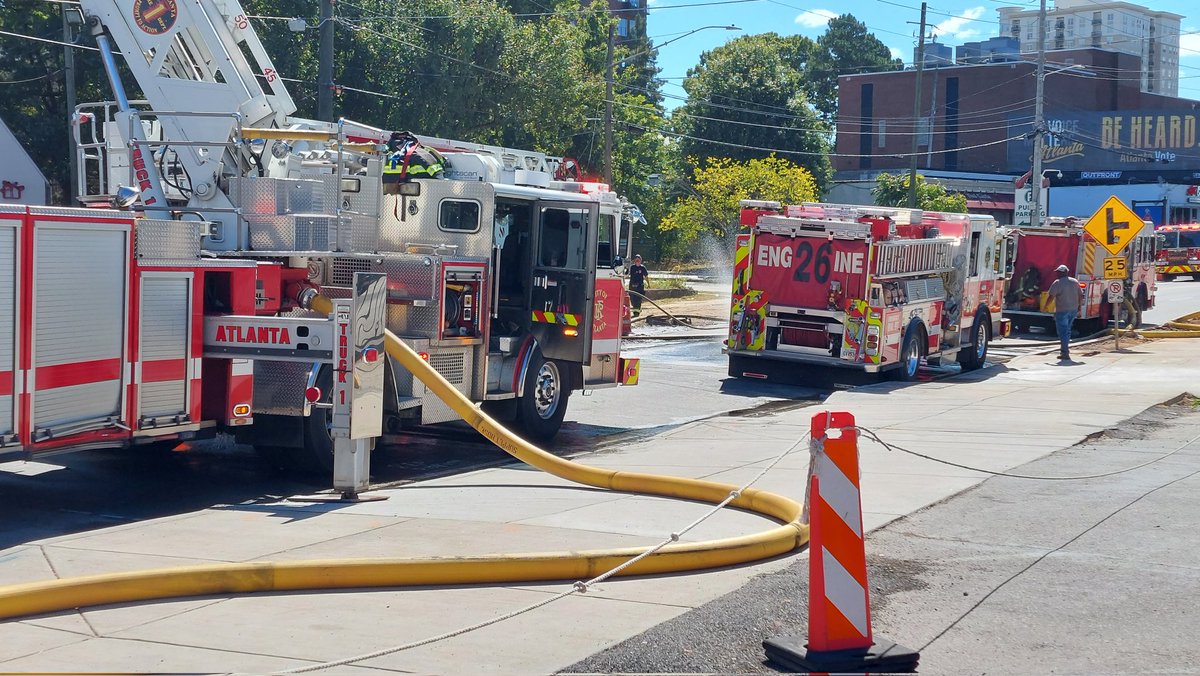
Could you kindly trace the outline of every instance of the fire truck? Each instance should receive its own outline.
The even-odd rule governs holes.
[[[1085,301],[1076,320],[1076,329],[1086,336],[1104,328],[1113,320],[1111,303],[1108,298],[1105,271],[1116,272],[1123,269],[1126,278],[1124,298],[1130,301],[1119,305],[1117,320],[1123,325],[1140,326],[1142,311],[1153,307],[1155,296],[1155,262],[1157,242],[1152,224],[1146,221],[1126,249],[1114,256],[1082,228],[1086,219],[1073,217],[1050,217],[1039,227],[1019,226],[1012,282],[1004,303],[1004,315],[1012,320],[1015,330],[1025,331],[1035,324],[1053,332],[1053,308],[1046,291],[1056,278],[1055,268],[1065,264],[1083,288]]]
[[[802,364],[835,367],[872,373],[887,372],[899,380],[916,379],[921,362],[957,361],[965,371],[983,366],[991,340],[1007,335],[1008,325],[1000,316],[1006,279],[1007,231],[989,217],[894,208],[812,203],[782,207],[778,202],[742,201],[741,223],[748,230],[737,235],[730,330],[726,344],[730,376],[785,381],[794,379]]]
[[[1193,280],[1200,281],[1200,224],[1176,224],[1159,226],[1156,230],[1160,246],[1156,259],[1157,278],[1162,281],[1171,281],[1180,275],[1191,275]]]
[[[560,428],[571,392],[637,383],[639,363],[620,356],[622,323],[628,321],[620,255],[639,211],[600,183],[584,181],[571,160],[531,152],[424,136],[416,139],[444,156],[444,175],[383,184],[383,161],[392,132],[345,120],[329,123],[293,117],[296,107],[237,0],[126,2],[84,0],[81,5],[112,85],[114,101],[81,105],[73,118],[80,165],[76,194],[90,208],[0,209],[0,391],[0,458],[97,445],[174,444],[183,438],[225,430],[300,471],[335,470],[335,436],[361,441],[408,424],[430,424],[456,419],[454,412],[380,350],[384,327],[397,335],[458,389],[497,416],[514,419],[530,438],[550,439]],[[119,53],[146,100],[128,99],[116,62]],[[335,301],[333,319],[312,313],[308,304],[318,293]]]

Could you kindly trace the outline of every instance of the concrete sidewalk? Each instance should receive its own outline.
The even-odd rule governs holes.
[[[706,505],[606,492],[572,485],[531,469],[513,467],[486,470],[386,491],[390,500],[349,506],[281,503],[221,506],[199,512],[40,541],[0,551],[0,584],[200,563],[331,558],[457,556],[493,553],[592,549],[654,543],[706,512]],[[267,672],[345,658],[433,636],[515,610],[570,587],[568,582],[477,587],[210,597],[89,610],[0,623],[0,670]],[[908,386],[878,385],[835,394],[821,408],[849,411],[887,441],[967,465],[995,471],[1006,470],[1070,446],[1148,408],[1188,391],[1200,375],[1200,341],[1154,342],[1127,353],[1082,356],[1083,363],[1064,366],[1035,355],[950,380]],[[608,581],[597,589],[462,636],[333,670],[333,674],[355,671],[542,673],[564,669],[607,647],[741,587],[753,577],[785,568],[803,553],[768,562],[710,573]],[[723,417],[692,423],[632,446],[580,458],[597,466],[743,482],[803,436],[816,407],[757,417]],[[988,476],[862,444],[864,525],[872,529],[979,483]],[[756,485],[802,500],[808,457],[803,444]],[[691,541],[755,532],[771,525],[756,516],[727,511],[687,535]]]

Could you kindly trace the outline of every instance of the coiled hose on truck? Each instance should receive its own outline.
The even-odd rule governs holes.
[[[351,559],[213,564],[69,578],[0,587],[0,620],[108,604],[203,595],[322,589],[494,583],[590,579],[645,551],[636,547],[619,549],[420,559]],[[476,407],[389,330],[386,334],[386,351],[478,431],[510,455],[541,470],[575,483],[624,492],[720,503],[739,487],[711,481],[596,468],[559,458],[519,438]],[[750,487],[729,504],[782,522],[779,526],[755,534],[695,543],[673,544],[623,570],[620,575],[641,575],[700,570],[762,560],[792,551],[808,542],[809,527],[801,522],[802,506],[790,498]],[[330,300],[319,295],[311,301],[311,309],[328,315],[333,310]]]

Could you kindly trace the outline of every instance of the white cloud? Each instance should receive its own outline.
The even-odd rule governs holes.
[[[827,25],[831,19],[835,18],[839,15],[831,10],[823,9],[816,9],[812,10],[806,10],[795,18],[795,23],[808,28],[819,28]]]
[[[1190,58],[1191,59],[1200,58],[1200,29],[1193,27],[1189,27],[1182,30],[1179,37],[1179,45],[1180,49],[1179,54],[1180,59]]]
[[[903,50],[893,47],[889,47],[890,54],[893,59],[899,59],[903,61],[907,62],[911,57],[907,55]]]
[[[980,34],[979,30],[966,27],[984,15],[987,10],[982,6],[967,9],[955,16],[948,18],[934,26],[932,30],[937,36],[951,36],[960,40],[965,40]]]

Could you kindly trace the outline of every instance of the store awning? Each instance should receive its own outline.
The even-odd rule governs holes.
[[[967,208],[973,210],[994,210],[1013,211],[1015,208],[1015,200],[1014,195],[1002,193],[973,193],[967,195]]]

